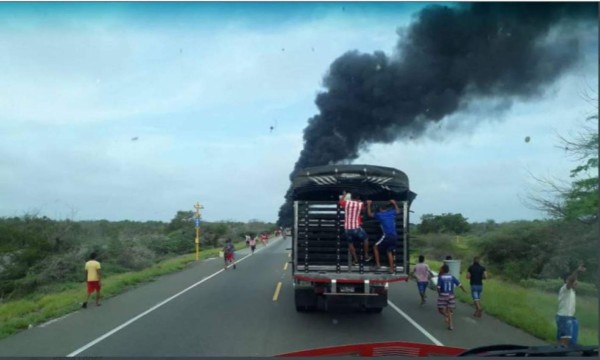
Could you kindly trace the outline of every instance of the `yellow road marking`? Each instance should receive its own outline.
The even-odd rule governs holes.
[[[286,271],[288,266],[288,262],[286,262],[284,266],[283,270]]]
[[[278,282],[273,298],[273,301],[277,301],[281,288],[282,284],[281,282]]]
[[[291,253],[292,252],[288,253],[288,257],[291,258]]]

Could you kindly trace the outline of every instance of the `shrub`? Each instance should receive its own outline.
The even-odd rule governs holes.
[[[559,279],[546,279],[542,280],[532,279],[523,279],[519,281],[520,285],[526,288],[533,288],[538,289],[545,292],[553,293],[557,294],[560,289],[564,283],[562,279],[558,278]],[[577,294],[583,296],[598,297],[598,289],[596,284],[589,283],[583,282],[578,281],[576,289]]]

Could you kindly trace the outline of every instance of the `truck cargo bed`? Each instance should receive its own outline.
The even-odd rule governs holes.
[[[408,273],[408,253],[405,229],[406,228],[407,206],[406,202],[398,203],[402,210],[397,219],[396,226],[398,239],[394,253],[395,274],[390,274],[388,267],[382,265],[388,265],[386,254],[381,254],[381,268],[377,270],[371,269],[375,264],[374,259],[367,263],[363,263],[363,248],[357,248],[357,254],[361,260],[357,266],[351,266],[351,258],[344,232],[344,209],[335,201],[296,201],[294,206],[296,222],[293,235],[295,240],[293,249],[295,269],[294,273],[299,275],[306,274],[313,276],[343,278],[387,278],[394,279]],[[372,246],[383,236],[378,220],[369,219],[364,215],[362,226],[369,236],[370,250],[369,254],[373,257]],[[373,205],[376,209],[381,202],[374,202]]]

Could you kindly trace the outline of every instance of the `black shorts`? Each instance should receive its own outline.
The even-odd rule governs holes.
[[[397,242],[397,235],[394,235],[384,234],[381,239],[376,242],[375,246],[377,246],[380,251],[386,252],[395,250]]]

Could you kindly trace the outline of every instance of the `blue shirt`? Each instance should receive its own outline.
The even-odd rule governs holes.
[[[439,290],[440,288],[440,293],[447,294],[453,294],[454,292],[454,288],[461,285],[458,279],[452,275],[450,274],[444,274],[440,276],[439,275],[437,286]]]
[[[373,217],[378,220],[381,224],[384,234],[389,235],[397,235],[396,230],[396,223],[395,218],[396,220],[397,213],[395,209],[389,209],[391,210],[382,211],[374,213]]]

